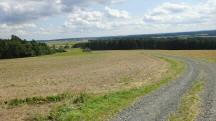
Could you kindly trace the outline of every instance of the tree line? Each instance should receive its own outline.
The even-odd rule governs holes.
[[[48,45],[44,43],[40,43],[34,40],[30,41],[23,40],[18,37],[12,34],[11,39],[0,39],[0,57],[1,59],[12,58],[30,57],[35,56],[46,55],[58,52],[64,52],[64,50],[62,49],[58,49],[49,47]]]
[[[89,42],[85,43],[79,43],[76,45],[73,46],[78,47],[85,48],[89,48],[92,50],[123,50],[142,49],[153,49],[172,50],[201,50],[205,49],[209,50],[212,49],[216,49],[216,38],[210,37],[194,37],[186,38],[180,37],[160,38],[141,38],[133,37],[135,38],[129,37],[130,38],[124,37],[126,38],[113,38],[98,40],[89,40]]]

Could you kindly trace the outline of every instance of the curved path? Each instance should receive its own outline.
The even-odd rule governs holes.
[[[203,97],[202,114],[200,114],[199,118],[198,116],[198,121],[216,121],[216,64],[202,63],[204,65],[203,70],[204,68],[207,74],[207,81]]]
[[[182,96],[186,92],[191,88],[194,81],[198,80],[199,75],[202,70],[204,72],[209,75],[207,75],[208,79],[207,88],[205,89],[205,93],[203,96],[204,100],[203,111],[204,113],[196,120],[203,121],[216,121],[216,71],[215,64],[210,64],[206,62],[197,60],[196,59],[177,57],[170,57],[176,59],[183,61],[187,64],[187,70],[177,79],[173,81],[172,81],[167,85],[162,86],[161,88],[141,98],[138,102],[122,111],[113,119],[111,120],[116,121],[165,121],[170,113],[176,111],[177,108]]]

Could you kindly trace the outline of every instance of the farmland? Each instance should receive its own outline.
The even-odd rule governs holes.
[[[165,51],[160,51],[161,53],[165,53],[170,55],[174,55],[178,56],[177,55],[185,57],[190,57],[198,59],[206,60],[212,62],[216,62],[216,51],[214,50],[183,50],[173,51],[169,51],[163,50]]]
[[[171,51],[159,50],[155,51],[147,50],[130,50],[102,51],[84,52],[79,49],[70,49],[66,51],[68,52],[36,57],[0,60],[0,79],[2,83],[0,85],[0,98],[1,106],[0,115],[1,119],[10,121],[11,120],[21,121],[26,120],[47,120],[47,115],[54,120],[97,120],[99,121],[110,118],[123,109],[137,100],[137,98],[153,91],[168,83],[171,80],[176,78],[184,70],[184,64],[180,61],[176,61],[176,59],[170,59],[163,56],[177,56],[183,58],[191,58],[214,62],[216,53],[216,51]],[[62,114],[61,110],[68,110]],[[68,107],[74,107],[71,109]],[[81,107],[84,110],[80,110]]]
[[[99,51],[88,53],[84,53],[78,49],[74,49],[64,53],[38,57],[25,58],[17,59],[1,60],[0,63],[1,70],[0,71],[1,75],[0,94],[1,95],[0,100],[3,108],[0,112],[0,117],[6,120],[22,120],[26,118],[26,114],[32,114],[49,110],[53,105],[57,105],[60,101],[56,104],[51,103],[38,106],[28,105],[19,106],[8,110],[4,105],[4,102],[15,99],[22,99],[40,96],[45,97],[60,94],[67,92],[74,94],[77,94],[82,92],[91,93],[98,95],[113,91],[117,91],[125,89],[129,89],[146,85],[160,81],[169,68],[169,63],[168,63],[148,54],[145,54],[141,51]],[[28,112],[29,108],[32,110]]]
[[[0,121],[216,121],[216,15],[216,0],[183,0],[108,0],[0,0]]]

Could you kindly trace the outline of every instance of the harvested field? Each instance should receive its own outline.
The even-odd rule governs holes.
[[[172,51],[160,51],[160,52],[173,55],[176,55],[188,57],[192,57],[202,59],[206,59],[210,61],[216,62],[216,50],[176,50]]]
[[[17,98],[24,98],[34,96],[43,96],[55,94],[62,93],[66,91],[73,91],[78,92],[82,91],[91,92],[101,92],[111,90],[118,89],[123,86],[127,83],[126,87],[127,86],[138,86],[149,81],[155,81],[159,80],[161,76],[165,73],[168,67],[166,63],[159,60],[153,57],[148,56],[140,53],[136,51],[127,52],[121,51],[109,51],[105,52],[97,52],[97,54],[91,54],[83,56],[60,56],[28,58],[23,59],[1,60],[0,63],[1,72],[0,79],[1,82],[0,87],[0,100],[7,100]],[[134,80],[134,82],[127,82],[127,80]]]
[[[66,53],[47,56],[20,59],[0,60],[0,82],[0,101],[2,102],[17,98],[22,99],[35,96],[46,96],[64,93],[64,92],[77,93],[84,92],[89,93],[102,94],[106,92],[137,87],[150,84],[159,81],[168,70],[169,68],[169,64],[155,57],[142,53],[142,51],[101,51],[89,53],[75,52],[71,51]],[[47,112],[52,105],[53,104],[45,104],[42,106],[32,106],[26,105],[9,109],[2,105],[1,107],[0,115],[1,119],[8,120],[23,120],[28,115],[43,111]],[[27,111],[33,109],[29,112]]]

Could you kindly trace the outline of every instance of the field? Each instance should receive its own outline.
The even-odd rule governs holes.
[[[211,62],[216,62],[216,51],[214,50],[179,50],[177,51],[160,51],[160,53],[164,53],[172,55],[176,55],[186,57],[192,57],[198,59],[202,59],[207,60]]]
[[[88,53],[84,53],[78,49],[70,50],[65,53],[45,56],[28,58],[1,60],[0,63],[0,82],[1,80],[0,89],[0,100],[2,104],[0,113],[1,119],[8,120],[23,120],[27,115],[31,115],[38,112],[49,110],[52,105],[57,105],[50,103],[37,106],[30,105],[26,105],[14,107],[9,109],[3,105],[7,101],[15,99],[22,99],[40,96],[44,97],[49,96],[66,93],[67,92],[75,94],[81,93],[81,92],[97,94],[101,94],[112,91],[116,91],[124,89],[128,89],[145,85],[155,82],[160,81],[164,74],[168,71],[169,65],[167,62],[163,61],[158,58],[145,54],[141,51],[99,51]]]
[[[45,56],[25,58],[0,60],[0,112],[0,116],[2,120],[12,121],[33,120],[45,120],[47,115],[55,120],[84,120],[79,118],[84,116],[85,120],[102,120],[108,118],[118,112],[123,108],[132,103],[136,98],[148,93],[158,88],[181,73],[184,64],[165,58],[159,56],[162,55],[177,55],[183,57],[190,57],[207,60],[213,62],[216,60],[216,51],[154,51],[144,50],[116,51],[105,51],[83,52],[79,49],[70,49],[66,51],[68,52]],[[62,114],[62,110],[66,110],[67,111]],[[91,107],[85,107],[84,105],[88,105]],[[83,102],[83,106],[79,104]],[[60,119],[63,117],[68,119]],[[83,110],[78,109],[83,107]],[[109,102],[106,101],[108,97]],[[71,109],[68,107],[74,107]],[[89,112],[94,111],[94,113]]]
[[[76,42],[70,41],[66,42],[56,41],[51,41],[47,42],[47,45],[51,47],[55,46],[57,48],[61,47],[65,47],[66,45],[70,47],[68,48],[70,48],[75,44],[79,42],[80,41],[74,41]]]

